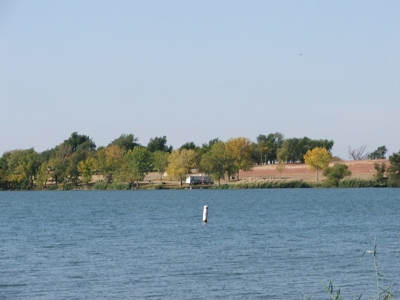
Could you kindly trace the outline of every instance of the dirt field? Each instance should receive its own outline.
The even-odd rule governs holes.
[[[316,171],[311,171],[306,164],[286,164],[284,169],[281,174],[276,170],[276,165],[270,165],[256,166],[250,171],[241,171],[239,174],[240,179],[244,179],[253,177],[258,178],[268,178],[266,177],[278,178],[281,176],[286,179],[291,179],[309,181],[316,181]],[[341,161],[341,163],[348,165],[349,169],[352,173],[351,177],[356,178],[367,179],[371,179],[376,172],[374,168],[374,163],[380,163],[384,162],[388,167],[389,163],[388,160],[365,160],[361,161]],[[318,177],[323,180],[324,177],[321,170]],[[334,163],[329,164],[332,166]]]
[[[301,180],[309,182],[313,182],[316,181],[316,171],[311,171],[306,164],[286,164],[284,169],[281,174],[276,169],[276,165],[270,165],[254,166],[251,171],[239,171],[239,180],[243,180],[252,178],[273,179],[277,179],[281,178],[287,180]],[[384,162],[388,167],[389,163],[388,160],[365,160],[363,161],[342,161],[339,163],[343,163],[349,166],[349,169],[352,173],[351,177],[354,178],[367,179],[371,179],[376,172],[374,168],[374,163],[380,163]],[[143,185],[150,184],[160,184],[159,173],[151,173],[146,176],[144,183],[142,182]],[[167,186],[176,186],[180,184],[178,180],[169,181],[167,176],[163,176],[162,182]],[[319,180],[325,179],[320,170],[319,176]],[[229,183],[228,180],[221,180],[221,184]],[[229,182],[234,183],[238,181],[234,179]],[[330,163],[331,167],[334,163]]]

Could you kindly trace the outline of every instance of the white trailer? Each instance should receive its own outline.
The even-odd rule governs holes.
[[[207,176],[199,175],[197,176],[190,176],[186,178],[186,183],[191,185],[206,184],[213,184],[213,181]]]

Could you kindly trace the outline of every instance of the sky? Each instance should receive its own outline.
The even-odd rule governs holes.
[[[389,154],[400,151],[400,0],[376,1],[361,0],[269,1],[207,1],[152,0],[140,1],[83,1],[79,0],[59,1],[0,1],[0,155],[8,150],[33,148],[39,152],[55,147],[75,132],[90,136],[97,146],[105,146],[122,134],[133,134],[145,146],[151,138],[167,136],[168,144],[176,148],[191,140],[199,146],[217,137],[222,140],[243,136],[255,141],[258,135],[280,132],[287,138],[304,137],[334,140],[333,155],[348,159],[348,147],[355,148],[366,145],[369,152],[385,144]]]

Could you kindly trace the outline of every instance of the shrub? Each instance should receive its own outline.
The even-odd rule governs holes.
[[[229,185],[228,184],[226,188],[235,189],[247,189],[268,188],[309,188],[314,187],[313,185],[300,180],[297,181],[250,181]]]
[[[75,186],[74,185],[73,183],[65,183],[62,185],[62,189],[65,190],[73,190]]]
[[[339,185],[339,181],[345,177],[351,175],[351,173],[348,169],[348,166],[344,164],[339,163],[335,164],[335,165],[324,170],[324,174],[327,178],[324,182],[324,186],[329,187],[338,187]]]
[[[107,188],[107,184],[106,184],[102,182],[98,182],[96,183],[92,186],[92,190],[106,190]]]
[[[112,183],[107,186],[107,190],[127,190],[131,188],[129,187],[131,187],[129,183]]]
[[[51,185],[48,185],[48,190],[57,190],[58,188],[59,187],[55,184]]]
[[[356,188],[375,187],[383,187],[386,185],[383,185],[375,180],[368,180],[356,178],[350,178],[348,179],[340,180],[339,183],[338,187],[343,188]]]

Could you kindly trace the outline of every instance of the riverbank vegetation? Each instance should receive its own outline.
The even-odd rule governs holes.
[[[259,135],[254,142],[244,137],[232,138],[224,142],[217,138],[198,146],[191,142],[187,142],[177,149],[167,145],[166,136],[151,138],[146,147],[140,144],[137,138],[132,134],[124,134],[112,141],[109,145],[98,147],[90,137],[73,132],[69,138],[53,148],[39,153],[32,148],[23,150],[19,149],[5,152],[0,158],[0,189],[5,190],[62,189],[107,189],[116,190],[138,188],[149,172],[159,172],[159,184],[154,184],[148,188],[157,189],[167,188],[163,183],[163,176],[171,180],[177,179],[181,188],[187,175],[194,169],[213,178],[217,185],[221,187],[221,179],[229,182],[234,177],[236,182],[229,184],[229,188],[275,188],[298,187],[354,187],[369,186],[373,187],[400,186],[400,152],[389,157],[390,163],[388,167],[383,163],[375,165],[376,175],[372,180],[348,178],[350,172],[345,165],[341,164],[339,159],[333,157],[331,152],[334,142],[326,139],[314,140],[307,137],[285,139],[282,133],[273,133],[266,135]],[[250,171],[255,165],[275,165],[280,174],[279,180],[262,182],[239,181],[239,171]],[[317,182],[306,182],[302,180],[285,180],[280,178],[286,167],[294,164],[307,164],[311,169],[316,170]],[[383,146],[372,153],[370,157],[383,158],[387,149]],[[322,183],[318,176],[321,170],[326,178]],[[355,157],[359,157],[352,151]]]

